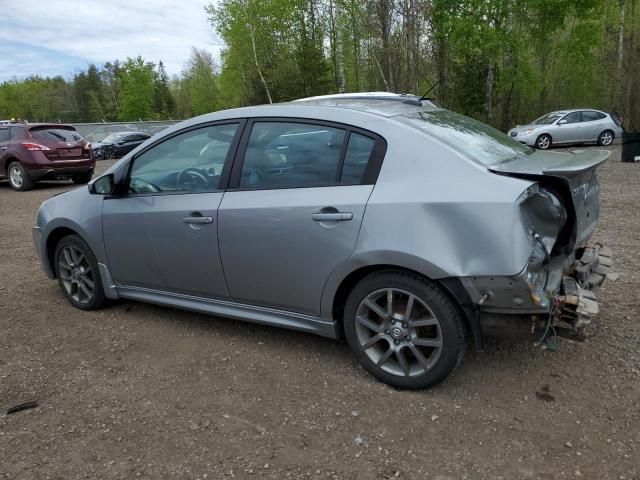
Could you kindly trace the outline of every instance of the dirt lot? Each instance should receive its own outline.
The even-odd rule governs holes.
[[[640,164],[621,164],[617,148],[601,172],[603,213],[596,237],[612,247],[619,280],[600,289],[601,315],[584,344],[564,340],[555,354],[522,342],[493,342],[484,353],[470,355],[456,374],[432,391],[400,392],[375,381],[354,362],[345,344],[308,335],[131,302],[118,302],[99,312],[84,312],[71,308],[54,282],[43,275],[31,242],[31,227],[40,202],[72,185],[52,182],[27,193],[13,193],[5,182],[0,185],[0,476],[13,479],[138,478],[324,478],[476,479],[559,478],[640,479],[640,207]],[[6,408],[30,400],[38,400],[38,408],[4,416]]]

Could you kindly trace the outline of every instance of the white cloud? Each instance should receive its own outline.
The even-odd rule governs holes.
[[[148,61],[163,61],[169,74],[179,73],[188,57],[192,46],[208,49],[218,57],[222,45],[208,21],[204,8],[209,0],[0,0],[2,4],[2,27],[0,31],[0,80],[34,73],[65,76],[91,63],[101,64],[107,61],[140,55]],[[17,43],[29,48],[16,48],[2,47],[3,43]],[[29,65],[33,65],[35,71],[28,71]]]

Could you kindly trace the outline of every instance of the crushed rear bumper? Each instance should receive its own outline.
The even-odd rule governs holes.
[[[600,312],[595,292],[604,282],[612,269],[612,253],[610,249],[599,244],[594,244],[582,248],[571,270],[564,275],[559,293],[555,295],[554,314],[554,325],[560,328],[567,329],[577,332],[583,329]]]

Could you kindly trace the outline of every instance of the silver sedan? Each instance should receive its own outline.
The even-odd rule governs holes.
[[[423,388],[446,378],[464,356],[469,338],[481,350],[484,335],[498,327],[511,331],[536,332],[539,339],[553,331],[577,334],[598,310],[592,290],[605,280],[609,251],[587,243],[597,224],[599,209],[596,169],[610,156],[606,151],[559,153],[534,151],[494,129],[413,96],[380,94],[363,96],[335,96],[304,101],[223,111],[187,120],[160,133],[131,152],[88,186],[55,196],[42,203],[32,235],[47,276],[58,281],[64,296],[77,308],[91,310],[118,299],[136,300],[346,339],[359,362],[378,379],[401,388]]]
[[[543,150],[547,149],[554,145],[561,145],[587,143],[593,143],[604,146],[608,146],[612,144],[615,138],[620,137],[622,133],[622,128],[618,117],[614,114],[609,114],[598,110],[584,109],[551,112],[539,118],[530,124],[515,127],[508,132],[509,136],[526,145]]]

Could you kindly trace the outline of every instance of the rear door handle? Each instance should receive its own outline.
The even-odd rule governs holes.
[[[209,216],[189,216],[191,217],[187,217],[183,218],[183,221],[188,224],[209,224],[213,223],[213,217]]]
[[[5,147],[0,147],[0,150],[7,150],[8,147],[4,146]]]
[[[350,212],[337,212],[335,213],[316,213],[312,214],[312,219],[315,221],[349,221],[353,219],[353,214]]]

